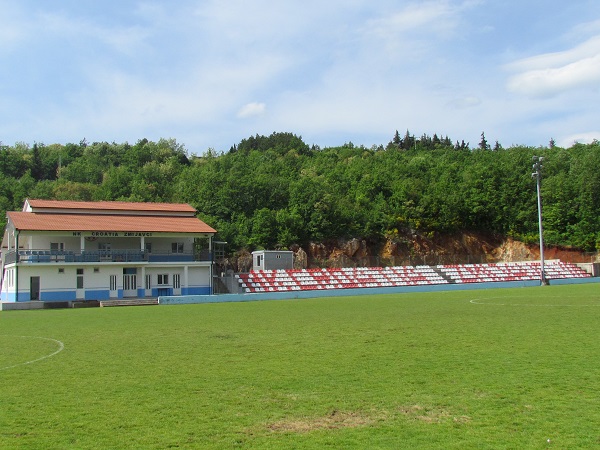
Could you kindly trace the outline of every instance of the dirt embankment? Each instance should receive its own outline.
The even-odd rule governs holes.
[[[370,242],[364,239],[332,240],[325,242],[311,243],[304,248],[297,245],[290,248],[295,254],[295,268],[328,267],[367,267],[380,266],[490,263],[535,260],[540,258],[539,246],[526,244],[512,239],[468,233],[458,235],[433,237],[416,234],[389,239],[382,242]],[[598,254],[592,254],[573,249],[554,247],[545,247],[544,260],[560,259],[565,262],[583,263],[598,262]],[[252,257],[248,251],[239,251],[237,255],[226,262],[228,268],[243,272],[252,269]]]

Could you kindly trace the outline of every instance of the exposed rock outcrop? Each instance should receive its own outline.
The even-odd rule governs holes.
[[[340,240],[323,243],[311,243],[308,249],[308,267],[350,267],[371,266],[456,264],[509,262],[539,259],[539,246],[529,245],[512,239],[468,233],[452,236],[429,236],[415,233],[410,236],[397,237],[386,240],[382,243],[371,243],[357,238],[346,241]],[[552,247],[547,247],[545,251],[545,259],[558,259],[571,262],[590,262],[597,259],[592,255],[576,250]]]
[[[296,249],[292,249],[293,252],[294,250],[294,269],[306,269],[308,266],[308,258],[307,253],[300,247],[295,245]]]
[[[465,233],[452,236],[413,233],[409,235],[397,235],[382,242],[370,242],[364,239],[355,238],[347,240],[342,239],[311,243],[304,249],[297,245],[289,247],[294,253],[294,268],[301,269],[316,267],[366,267],[379,266],[487,263],[525,261],[539,259],[539,246],[526,244],[510,238],[504,238],[473,233]],[[572,249],[547,247],[544,255],[546,260],[559,259],[563,261],[576,263],[597,261],[598,256]],[[232,266],[243,272],[252,270],[252,255],[243,249],[230,259]]]
[[[246,250],[241,250],[237,255],[237,272],[247,272],[251,270],[253,264],[252,259],[252,255]]]

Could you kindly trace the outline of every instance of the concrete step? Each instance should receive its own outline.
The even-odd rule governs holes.
[[[100,301],[100,307],[125,306],[139,306],[158,305],[158,299],[154,298],[144,298],[142,299],[139,298],[135,299],[120,299],[108,300]]]

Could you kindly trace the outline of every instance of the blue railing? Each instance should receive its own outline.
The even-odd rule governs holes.
[[[6,254],[5,260],[5,264],[9,264],[17,262],[24,263],[75,263],[98,262],[178,262],[211,261],[211,252],[205,251],[194,253],[183,253],[167,254],[151,253],[137,249],[116,249],[114,250],[90,250],[82,251],[52,250],[25,250],[13,251]]]

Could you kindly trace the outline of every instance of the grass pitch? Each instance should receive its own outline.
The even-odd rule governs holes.
[[[591,284],[498,290],[388,295],[223,304],[0,312],[0,448],[159,448],[394,448],[600,448],[600,340],[600,285]]]

